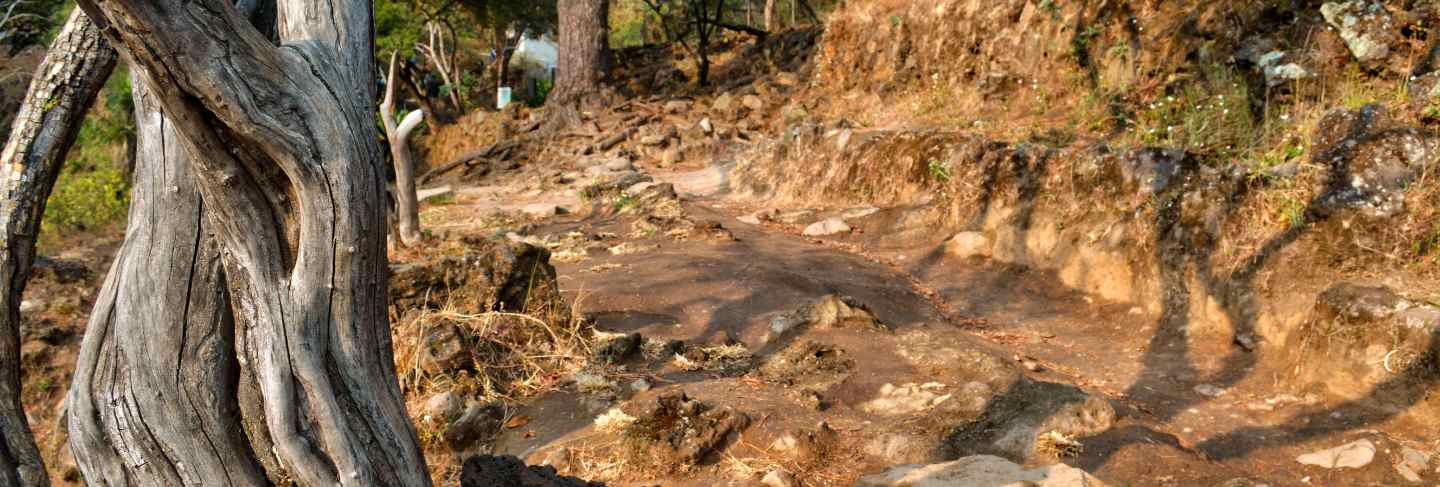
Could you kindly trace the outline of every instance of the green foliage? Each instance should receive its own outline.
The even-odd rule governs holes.
[[[553,82],[547,78],[537,79],[535,89],[527,101],[527,105],[532,108],[536,108],[544,105],[545,101],[550,93],[553,89]]]
[[[619,212],[623,212],[629,208],[636,206],[638,204],[638,200],[632,196],[625,195],[616,199],[613,205],[614,209]]]
[[[48,200],[42,222],[43,228],[42,235],[100,228],[123,219],[128,208],[130,188],[123,166],[126,162],[126,141],[134,135],[133,111],[134,107],[128,72],[120,67],[110,78],[102,92],[100,101],[83,122],[67,158],[61,174]]]
[[[1212,66],[1204,72],[1202,81],[1188,84],[1177,93],[1158,98],[1136,112],[1135,129],[1140,143],[1152,145],[1164,145],[1192,150],[1203,150],[1218,156],[1219,160],[1242,158],[1256,149],[1264,139],[1262,127],[1257,125],[1250,111],[1248,90],[1240,74],[1225,66]]]
[[[388,63],[389,53],[398,51],[404,59],[414,54],[414,46],[426,37],[425,17],[417,12],[417,6],[410,1],[402,0],[378,0],[374,2],[375,18],[375,46],[377,59],[383,59]]]
[[[932,159],[927,162],[927,171],[931,178],[941,183],[948,183],[951,178],[951,174],[949,168],[937,160]]]

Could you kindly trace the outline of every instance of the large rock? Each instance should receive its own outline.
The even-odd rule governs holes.
[[[630,416],[637,419],[622,431],[622,442],[630,446],[625,452],[634,466],[645,465],[660,469],[686,469],[699,463],[711,454],[725,447],[731,438],[749,426],[750,418],[744,414],[729,408],[713,408],[680,392],[670,392],[641,403]]]
[[[808,236],[829,236],[847,233],[851,232],[851,227],[842,219],[837,217],[833,217],[811,224],[804,229],[803,235]]]
[[[1354,442],[1328,449],[1300,455],[1295,460],[1300,463],[1328,469],[1349,468],[1361,468],[1370,464],[1374,459],[1376,452],[1376,446],[1369,440],[1363,439]]]
[[[460,487],[604,487],[603,483],[586,481],[578,478],[560,476],[552,466],[528,466],[514,456],[479,455],[468,458],[463,464],[460,482]]]
[[[991,250],[991,240],[981,232],[968,231],[959,233],[946,242],[945,249],[947,254],[963,259],[974,257],[989,257]]]
[[[390,303],[402,310],[427,308],[434,309],[450,308],[463,314],[476,314],[498,310],[528,313],[557,318],[569,318],[569,308],[559,291],[554,267],[549,264],[550,253],[547,249],[522,243],[494,242],[477,238],[466,238],[460,242],[461,255],[428,255],[415,261],[392,264]]]
[[[1385,394],[1376,394],[1377,387],[1416,367],[1421,367],[1435,358],[1431,345],[1433,337],[1440,332],[1440,308],[1425,302],[1406,298],[1389,287],[1340,281],[1317,296],[1312,314],[1299,329],[1289,335],[1285,346],[1286,360],[1294,365],[1299,385],[1318,384],[1332,393],[1348,398],[1384,402],[1395,400],[1399,404],[1409,405],[1404,396],[1390,397],[1393,388],[1377,388]]]
[[[1329,167],[1329,178],[1318,201],[1319,209],[1325,211],[1356,210],[1370,218],[1388,218],[1402,213],[1405,208],[1404,189],[1415,180],[1423,167],[1437,155],[1437,146],[1435,138],[1419,128],[1399,126],[1392,121],[1382,106],[1368,105],[1357,110],[1336,109],[1327,113],[1317,125],[1313,137],[1313,163]]]
[[[1061,487],[1105,487],[1105,483],[1083,471],[1063,464],[1059,464],[1029,469],[999,457],[981,455],[963,458],[954,461],[928,465],[905,465],[894,467],[884,472],[862,478],[853,486],[858,487],[989,487],[1010,486]]]
[[[853,329],[886,330],[886,325],[880,321],[866,305],[851,297],[831,294],[802,305],[792,310],[777,314],[771,317],[768,333],[763,340],[767,344],[774,343],[783,337],[790,336],[809,328],[822,329],[848,328]]]
[[[1373,68],[1382,64],[1390,53],[1390,46],[1399,41],[1398,28],[1391,15],[1380,2],[1361,0],[1351,0],[1344,2],[1329,2],[1322,5],[1320,10],[1327,23],[1337,31],[1357,60],[1366,67]]]

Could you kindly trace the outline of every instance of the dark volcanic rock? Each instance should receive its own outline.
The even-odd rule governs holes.
[[[545,466],[528,466],[514,456],[502,456],[480,455],[467,458],[463,465],[460,483],[461,487],[604,487],[603,483],[588,481],[572,477],[559,476],[553,467]]]

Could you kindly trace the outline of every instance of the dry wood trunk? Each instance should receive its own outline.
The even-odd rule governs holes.
[[[417,245],[421,239],[419,224],[415,171],[409,140],[410,135],[423,119],[421,112],[411,112],[397,125],[395,118],[395,86],[398,82],[397,61],[398,54],[392,53],[389,68],[385,97],[379,107],[388,142],[390,146],[395,174],[396,228],[401,243],[408,247]]]
[[[136,344],[96,326],[87,333],[72,399],[71,436],[90,448],[74,447],[89,482],[177,486],[164,470],[171,464],[182,483],[193,469],[204,483],[249,483],[258,467],[273,481],[285,480],[308,486],[428,486],[430,481],[414,430],[405,411],[394,368],[387,311],[383,156],[375,134],[371,2],[278,1],[278,47],[223,0],[80,0],[81,7],[142,72],[149,102],[164,108],[164,125],[176,135],[163,140],[183,150],[201,202],[194,225],[216,241],[233,321],[183,311],[186,328],[208,319],[216,330],[202,346],[187,337],[174,344]],[[120,390],[161,370],[183,389],[189,377],[213,377],[214,400],[193,407],[215,411],[170,412],[155,418],[146,410],[127,411],[130,401],[102,402],[95,380],[109,384],[105,391]],[[131,289],[122,259],[107,281],[104,315],[123,317],[128,296],[184,310],[182,299],[160,287]],[[245,439],[218,440],[206,430],[167,428],[185,414],[235,419],[228,410],[239,410]],[[181,455],[165,447],[202,437],[215,452],[233,452],[250,462],[214,462],[223,472],[176,460]],[[191,296],[213,290],[201,274],[212,272],[203,242],[192,251]],[[218,355],[207,361],[184,359],[184,350],[207,346],[234,356],[239,369],[232,374]],[[147,337],[173,333],[176,325],[153,321],[144,323],[109,322],[117,330],[142,326]],[[178,359],[134,359],[142,346],[171,347]],[[183,205],[152,198],[149,203],[178,221]],[[148,178],[168,177],[169,172],[152,170],[159,162],[142,160]],[[126,241],[139,240],[142,227],[132,227]],[[79,405],[90,390],[90,409]],[[233,350],[222,346],[234,335]]]
[[[32,437],[21,402],[19,307],[34,258],[34,248],[46,202],[85,114],[116,64],[116,53],[103,38],[98,28],[77,10],[72,14],[52,45],[36,73],[0,158],[0,238],[4,241],[0,255],[0,435],[4,438],[0,452],[0,485],[43,486],[48,483],[41,457]]]

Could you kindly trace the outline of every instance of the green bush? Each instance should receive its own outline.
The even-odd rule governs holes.
[[[128,71],[122,67],[116,71],[108,81],[98,103],[87,116],[78,133],[50,197],[42,220],[43,234],[62,234],[100,228],[122,220],[128,210],[130,187],[124,167],[127,156],[126,141],[134,135],[133,111],[134,103],[131,94]]]

